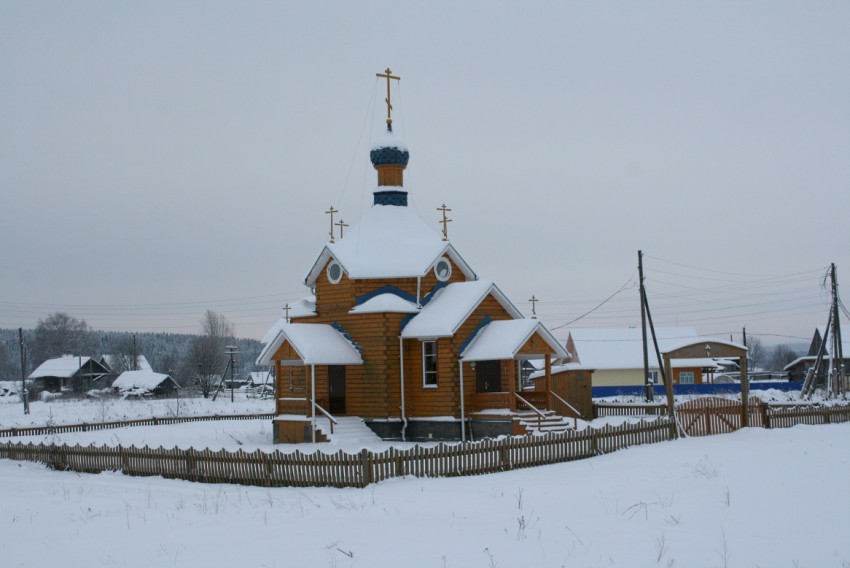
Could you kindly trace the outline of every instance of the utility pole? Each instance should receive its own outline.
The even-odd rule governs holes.
[[[234,403],[234,354],[238,353],[238,348],[235,346],[227,346],[225,351],[229,356],[230,360],[229,363],[231,378],[230,384],[231,398],[231,402]]]
[[[643,356],[645,383],[645,402],[652,402],[654,396],[652,383],[650,379],[648,363],[648,351],[646,327],[646,298],[645,294],[642,257],[642,251],[638,250],[639,270],[639,290],[641,306],[641,328],[642,334]]]
[[[138,363],[138,359],[136,339],[136,335],[134,332],[133,337],[133,361],[131,370],[139,370]]]
[[[23,337],[23,332],[22,328],[19,328],[20,357],[21,363],[21,396],[23,403],[25,416],[30,413],[27,387],[26,384],[26,362],[25,349]]]
[[[839,302],[837,276],[835,263],[831,263],[830,273],[831,277],[832,306],[833,332],[832,338],[833,342],[833,347],[832,351],[833,357],[831,368],[834,377],[833,384],[833,393],[836,397],[840,392],[843,396],[846,390],[845,379],[845,373],[840,325]]]
[[[742,340],[744,347],[747,347],[747,338],[745,325],[742,329]],[[751,364],[751,360],[748,356],[748,364]]]

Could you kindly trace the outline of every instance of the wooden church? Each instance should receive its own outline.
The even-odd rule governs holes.
[[[371,148],[370,157],[378,178],[373,205],[358,223],[336,240],[334,233],[307,273],[305,284],[313,294],[297,302],[266,335],[258,364],[274,366],[276,395],[275,442],[286,443],[322,441],[338,416],[358,416],[382,438],[411,440],[466,439],[527,432],[534,421],[550,420],[555,394],[550,391],[551,359],[567,357],[567,351],[537,319],[526,319],[494,282],[481,279],[446,237],[430,229],[410,207],[402,179],[411,154],[392,128],[389,79],[397,79],[386,69],[388,111],[386,132]],[[535,390],[521,390],[521,362],[527,359],[545,359],[545,381],[536,381]]]

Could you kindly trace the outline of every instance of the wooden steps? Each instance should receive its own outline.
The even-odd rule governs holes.
[[[573,429],[573,420],[559,415],[552,411],[548,410],[541,411],[544,416],[538,423],[538,416],[535,412],[519,410],[513,416],[519,419],[519,424],[526,429],[527,434],[548,433],[562,433]]]

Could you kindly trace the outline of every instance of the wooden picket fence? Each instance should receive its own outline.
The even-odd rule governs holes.
[[[93,446],[11,443],[0,444],[0,458],[44,463],[55,469],[82,472],[120,471],[127,475],[164,477],[211,483],[232,483],[270,487],[299,486],[363,487],[371,483],[402,476],[437,477],[476,475],[582,459],[632,446],[670,440],[675,435],[668,418],[637,423],[538,436],[514,437],[455,444],[441,444],[431,447],[416,446],[404,450],[393,448],[376,454],[366,449],[352,455],[341,450],[330,455],[318,450],[312,454],[272,452],[216,451],[208,450]]]
[[[667,414],[667,407],[666,403],[651,403],[629,404],[601,403],[593,403],[593,417],[598,418],[612,416],[663,416]]]
[[[638,445],[671,440],[677,436],[677,428],[665,415],[635,423],[536,436],[514,437],[428,447],[418,446],[404,450],[392,448],[378,454],[365,449],[355,454],[340,451],[330,454],[319,451],[309,454],[299,452],[238,452],[186,449],[149,448],[44,444],[0,442],[0,459],[39,462],[55,469],[94,473],[117,470],[132,476],[154,476],[210,483],[233,483],[268,487],[303,486],[361,487],[373,483],[400,476],[439,477],[477,475],[582,459]],[[823,406],[805,405],[764,405],[750,407],[764,419],[753,421],[754,425],[769,428],[783,428],[801,424],[826,424],[850,421],[850,405]],[[271,418],[271,414],[156,418],[124,422],[47,427],[52,432],[67,432],[134,425],[151,425],[210,420]],[[709,433],[721,433],[727,430],[718,424]],[[731,415],[724,406],[722,413],[730,426]],[[17,435],[23,435],[31,429],[16,429]]]
[[[271,419],[275,416],[273,412],[263,414],[215,415],[207,415],[176,417],[154,417],[141,419],[122,421],[52,425],[41,427],[22,427],[0,430],[0,438],[7,437],[47,435],[61,433],[90,431],[138,426],[167,425],[190,422],[229,420]]]
[[[850,421],[850,405],[821,406],[807,405],[766,405],[764,428],[786,428],[801,424],[815,425],[847,422]]]

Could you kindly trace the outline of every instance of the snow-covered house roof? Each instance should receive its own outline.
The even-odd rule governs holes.
[[[643,368],[643,353],[641,328],[579,328],[571,330],[569,334],[575,349],[573,361],[599,369],[626,369]],[[655,329],[661,352],[668,352],[670,346],[698,339],[697,331],[692,327],[661,327]],[[658,368],[656,357],[652,356],[649,359],[650,368]],[[653,349],[651,336],[648,337],[650,353]]]
[[[553,375],[564,372],[571,371],[582,371],[595,370],[594,368],[578,363],[571,363],[563,363],[551,366],[551,374]],[[537,379],[545,376],[545,369],[546,368],[534,371],[529,375],[529,379]]]
[[[281,365],[361,365],[363,362],[359,352],[350,339],[332,325],[325,324],[305,323],[294,324],[290,323],[281,326],[279,331],[274,339],[268,343],[258,357],[257,364],[262,365],[271,365],[271,358],[278,349],[286,342],[290,344],[300,358],[296,361],[282,360]]]
[[[132,367],[131,360],[132,360],[132,356],[110,354],[104,354],[101,358],[101,363],[106,365],[110,370],[114,371],[121,368],[128,368]],[[144,355],[140,354],[137,357],[137,370],[149,371],[153,371],[152,367]],[[122,362],[119,357],[124,360],[122,366]]]
[[[461,353],[461,359],[466,362],[515,358],[518,352],[523,346],[535,333],[539,333],[545,342],[555,353],[555,357],[568,357],[568,352],[559,343],[539,320],[525,319],[491,321],[479,331]]]
[[[174,388],[179,388],[176,382],[168,375],[145,370],[137,370],[135,371],[125,371],[118,376],[112,384],[112,387],[120,391],[125,391],[137,389],[148,391],[152,391],[165,383],[172,383]]]
[[[785,366],[782,370],[789,371],[802,362],[814,363],[818,356],[814,355],[808,355],[806,356],[799,357]],[[850,359],[850,341],[841,341],[841,353],[845,361]],[[831,338],[828,338],[826,344],[825,352],[823,360],[828,366],[828,362],[832,355],[833,348]]]
[[[336,242],[325,245],[305,278],[305,285],[313,286],[325,265],[332,258],[339,262],[347,276],[355,279],[416,277],[425,275],[443,255],[448,256],[469,280],[474,280],[477,276],[450,243],[443,241],[439,235],[424,223],[412,208],[387,205],[373,205],[356,226],[349,230],[345,236]]]
[[[692,358],[688,359],[671,359],[671,368],[694,368],[698,367],[714,369],[718,369],[722,368],[717,362],[710,358]]]
[[[248,384],[252,386],[273,385],[274,383],[274,378],[272,374],[266,371],[258,371],[254,372],[248,372]]]
[[[34,379],[47,377],[70,378],[76,375],[82,367],[84,367],[90,362],[100,365],[90,357],[67,355],[61,357],[47,360],[43,363],[29,375],[29,379]]]
[[[522,319],[522,315],[493,282],[479,280],[450,284],[436,291],[431,299],[422,309],[404,328],[401,334],[402,338],[431,338],[452,336],[484,299],[491,294],[514,319]]]

